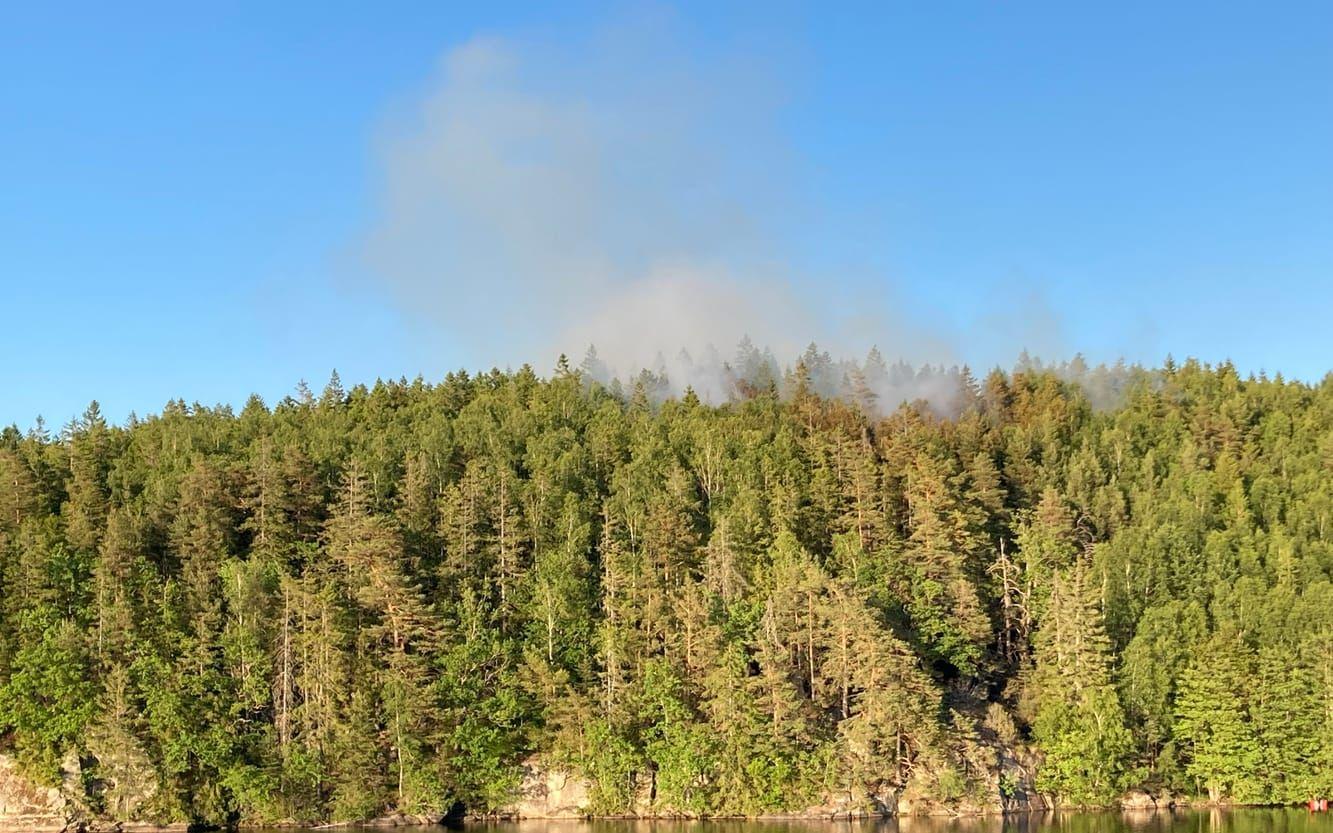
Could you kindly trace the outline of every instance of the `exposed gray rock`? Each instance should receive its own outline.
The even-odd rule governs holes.
[[[1159,805],[1155,797],[1143,790],[1132,790],[1121,797],[1120,804],[1122,809],[1130,811],[1149,811],[1158,809]]]
[[[443,817],[439,815],[401,814],[395,814],[347,824],[347,826],[385,828],[402,827],[417,827],[437,825],[443,821]]]
[[[897,811],[898,801],[897,792],[887,786],[871,795],[859,795],[844,791],[830,791],[818,804],[793,811],[761,814],[758,819],[805,819],[850,820],[892,817]]]
[[[8,830],[62,830],[71,822],[71,808],[60,788],[39,785],[20,773],[16,761],[9,755],[0,755],[0,828]]]
[[[591,801],[591,784],[585,779],[562,768],[544,766],[538,758],[532,756],[522,764],[522,778],[515,799],[509,804],[497,810],[496,815],[506,818],[559,819],[574,819],[587,817]]]

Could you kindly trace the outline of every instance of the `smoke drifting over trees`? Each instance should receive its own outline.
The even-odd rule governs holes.
[[[940,417],[955,417],[966,405],[978,380],[968,366],[914,366],[902,361],[888,362],[878,348],[872,347],[862,361],[835,357],[812,343],[790,364],[780,362],[771,348],[759,348],[747,337],[742,339],[731,357],[725,358],[711,346],[697,357],[682,349],[670,359],[659,353],[652,365],[627,373],[608,363],[596,346],[590,346],[578,367],[584,378],[621,392],[640,387],[655,404],[691,392],[706,402],[717,404],[740,401],[768,391],[790,398],[794,384],[804,384],[816,395],[853,404],[869,417],[885,416],[903,405],[922,405]],[[1047,371],[1081,388],[1093,408],[1104,409],[1118,405],[1124,392],[1137,381],[1152,382],[1156,373],[1124,364],[1090,366],[1080,357],[1059,364],[1045,364],[1023,352],[1013,368],[1018,372]]]
[[[374,289],[386,291],[416,330],[447,346],[469,366],[516,366],[537,356],[581,356],[591,343],[618,378],[664,368],[678,391],[688,384],[702,395],[724,395],[726,351],[746,336],[781,366],[792,366],[813,339],[837,357],[864,356],[874,345],[888,364],[1006,363],[1025,348],[1050,357],[1064,351],[1058,320],[1038,294],[1026,288],[1001,303],[1003,320],[944,324],[899,296],[888,276],[841,295],[806,264],[802,234],[816,213],[803,191],[802,160],[781,129],[782,106],[794,93],[761,47],[738,51],[679,48],[671,20],[652,15],[606,27],[590,38],[561,42],[541,37],[479,38],[449,51],[430,85],[387,123],[378,149],[379,210],[360,250]],[[929,379],[907,384],[897,372],[875,394],[889,400],[931,397]]]

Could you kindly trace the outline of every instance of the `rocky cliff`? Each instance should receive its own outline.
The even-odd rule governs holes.
[[[545,765],[540,758],[534,756],[523,762],[522,769],[522,778],[513,800],[508,804],[496,810],[495,815],[505,818],[562,819],[578,819],[588,815],[591,801],[592,785],[588,780],[565,769]]]
[[[850,819],[902,816],[948,815],[959,816],[1046,811],[1051,805],[1032,785],[1038,761],[1029,750],[991,743],[968,750],[972,762],[957,791],[945,786],[945,773],[929,767],[919,767],[901,790],[886,786],[869,795],[831,789],[813,805],[764,814],[761,818]],[[489,815],[512,819],[578,819],[592,815],[593,783],[574,771],[547,763],[538,755],[524,761],[522,778],[513,800]],[[640,784],[639,796],[627,816],[643,818],[684,818],[692,814],[652,802],[650,787]]]
[[[101,759],[90,757],[83,761],[73,752],[62,761],[58,785],[43,785],[22,772],[16,760],[10,755],[0,754],[0,830],[45,831],[114,829],[176,830],[185,828],[184,824],[162,825],[140,819],[140,810],[156,793],[156,785],[146,761],[132,756],[106,754]]]
[[[66,794],[66,787],[70,779],[66,777],[62,786],[44,786],[21,774],[16,761],[9,755],[0,755],[0,829],[41,831],[60,830],[77,825],[79,820],[79,808]]]

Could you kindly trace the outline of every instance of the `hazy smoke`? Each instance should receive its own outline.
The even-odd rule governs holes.
[[[605,29],[580,42],[490,38],[474,40],[449,52],[425,94],[387,128],[379,152],[382,170],[380,213],[364,247],[368,269],[417,325],[442,333],[446,348],[472,367],[550,361],[563,352],[577,365],[591,344],[599,351],[588,365],[602,375],[627,378],[645,367],[666,378],[675,393],[687,385],[714,401],[732,393],[747,361],[788,368],[812,340],[839,356],[865,356],[874,344],[893,362],[951,365],[961,360],[937,328],[916,327],[885,292],[844,297],[803,275],[793,238],[805,219],[797,162],[778,124],[786,84],[758,53],[712,55],[697,45],[680,49],[670,21],[658,15]],[[876,377],[869,382],[882,403],[940,396],[941,377],[918,378],[896,363],[879,378],[872,368],[833,363],[820,385],[839,387],[849,370]]]

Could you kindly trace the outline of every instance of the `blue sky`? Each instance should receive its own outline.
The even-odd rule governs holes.
[[[652,338],[709,339],[729,351],[727,324],[856,349],[871,341],[914,360],[1008,364],[1023,346],[1048,357],[1157,362],[1169,352],[1317,381],[1333,366],[1333,5],[1326,3],[1128,3],[620,4],[292,3],[33,5],[9,8],[0,35],[0,423],[65,422],[96,397],[112,418],[158,410],[167,399],[239,403],[253,391],[274,402],[304,377],[318,388],[335,366],[348,383],[524,361],[549,370],[561,340],[634,338],[680,295],[740,310],[696,330],[676,322]],[[564,232],[565,206],[597,194]]]

